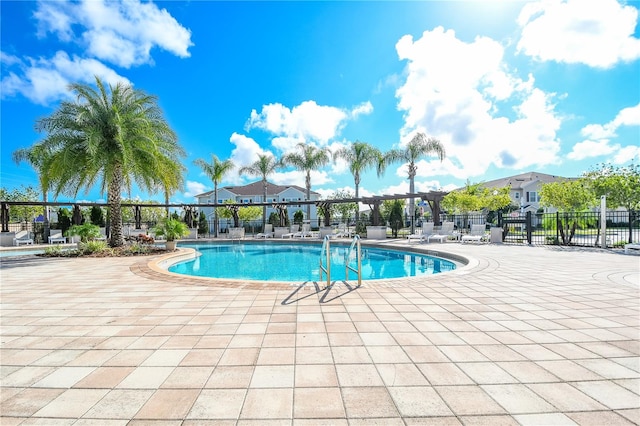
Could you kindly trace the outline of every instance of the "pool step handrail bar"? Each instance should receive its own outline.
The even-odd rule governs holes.
[[[321,250],[320,258],[319,263],[319,275],[321,282],[323,278],[323,272],[327,275],[327,287],[330,287],[331,283],[331,272],[330,243],[330,239],[328,234],[324,238]],[[326,266],[323,262],[323,256],[326,260]]]
[[[361,254],[361,248],[360,239],[359,235],[355,235],[347,252],[345,255],[345,281],[348,281],[349,273],[349,269],[357,274],[358,282],[358,286],[361,286],[361,282],[362,270],[361,263],[362,259]],[[355,247],[356,251],[356,259],[357,267],[355,268],[350,265],[350,260],[351,254]]]

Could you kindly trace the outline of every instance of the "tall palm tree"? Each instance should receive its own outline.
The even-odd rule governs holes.
[[[290,165],[306,173],[305,180],[307,202],[310,199],[311,185],[311,171],[316,170],[328,164],[331,158],[331,152],[326,148],[318,148],[313,145],[301,142],[297,144],[298,152],[291,153],[284,156],[282,160],[283,165]],[[310,219],[311,205],[307,203],[307,219]]]
[[[261,178],[263,185],[263,202],[266,203],[267,197],[267,178],[279,168],[281,167],[281,162],[277,161],[272,155],[265,154],[263,155],[258,155],[258,159],[251,165],[240,168],[239,173],[241,175],[245,174]],[[262,220],[263,230],[266,223],[266,204],[263,207],[263,215]]]
[[[393,163],[402,162],[407,163],[410,188],[409,189],[410,194],[413,194],[415,190],[414,185],[414,180],[417,170],[416,162],[422,157],[431,154],[436,154],[441,162],[445,157],[445,148],[438,139],[433,138],[429,138],[423,133],[417,132],[404,149],[398,149],[392,150],[386,153],[383,158],[380,165],[380,170],[383,171],[386,166]],[[409,210],[411,219],[411,232],[414,233],[414,221],[415,211],[414,198],[410,198]]]
[[[47,204],[48,198],[48,193],[50,189],[51,183],[47,165],[50,160],[50,156],[41,141],[28,148],[22,148],[15,151],[12,157],[14,162],[18,163],[25,161],[37,172],[40,186],[42,193],[43,202]],[[43,213],[45,225],[45,229],[48,225],[49,218],[48,213],[48,206],[44,205],[43,208]]]
[[[233,162],[229,159],[222,161],[215,155],[211,154],[211,159],[212,157],[211,163],[207,163],[204,159],[199,158],[194,161],[194,164],[202,169],[205,174],[211,179],[214,184],[214,202],[218,204],[218,185],[224,178],[224,176],[234,168]],[[214,234],[217,239],[218,236],[218,217],[217,208],[214,208]]]
[[[165,163],[159,164],[160,167],[157,172],[158,184],[159,188],[163,191],[165,204],[166,216],[168,218],[170,213],[169,208],[170,196],[175,192],[182,189],[184,185],[184,174],[186,171],[186,167],[180,163],[176,162],[167,162]]]
[[[99,183],[102,194],[106,192],[111,224],[110,245],[116,247],[124,245],[122,226],[121,198],[123,189],[129,191],[134,182],[143,190],[154,191],[161,181],[159,174],[170,169],[167,164],[178,163],[184,152],[178,143],[176,135],[164,118],[156,98],[126,84],[120,83],[106,87],[100,79],[96,77],[97,90],[88,85],[76,83],[69,86],[76,100],[63,102],[52,114],[36,122],[36,130],[48,133],[42,144],[50,154],[47,173],[54,185],[53,190],[55,194],[65,193],[75,197],[81,188],[87,190]]]
[[[366,142],[357,141],[346,147],[344,147],[334,152],[334,158],[339,158],[345,160],[349,165],[349,169],[354,178],[355,190],[355,198],[359,198],[359,186],[361,179],[361,174],[367,169],[376,165],[379,177],[381,174],[381,169],[380,167],[382,154],[379,150]]]

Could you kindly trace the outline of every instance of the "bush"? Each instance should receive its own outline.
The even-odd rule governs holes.
[[[74,225],[70,227],[66,234],[68,236],[76,235],[80,236],[81,242],[85,243],[97,239],[101,237],[100,228],[96,225],[86,223],[81,225]]]
[[[89,240],[91,241],[82,242],[79,246],[79,251],[83,254],[88,255],[90,254],[101,253],[109,249],[107,242],[101,241]]]

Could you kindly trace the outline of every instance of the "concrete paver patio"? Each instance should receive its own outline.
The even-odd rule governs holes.
[[[458,271],[429,277],[369,282],[353,291],[339,284],[326,295],[310,286],[296,292],[293,286],[219,286],[155,276],[146,266],[149,258],[49,259],[34,257],[1,260],[1,424],[89,425],[369,425],[482,425],[539,424],[623,425],[640,424],[640,257],[590,249],[445,243],[424,246],[469,257],[472,263]],[[406,241],[388,241],[389,245],[407,246]]]

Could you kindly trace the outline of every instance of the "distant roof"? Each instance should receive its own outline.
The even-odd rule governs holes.
[[[242,186],[226,186],[217,190],[223,189],[239,196],[245,196],[262,195],[264,191],[262,181],[258,181]],[[306,194],[306,189],[295,185],[278,185],[268,182],[267,183],[267,195],[270,196],[279,194],[291,188]],[[205,197],[213,195],[214,191],[210,191],[196,195],[196,197]],[[311,190],[311,194],[319,195],[319,193]]]
[[[490,181],[482,182],[482,186],[500,188],[509,186],[513,189],[521,189],[534,181],[539,181],[545,183],[554,182],[560,180],[568,180],[569,178],[536,172],[529,172],[520,174]]]

